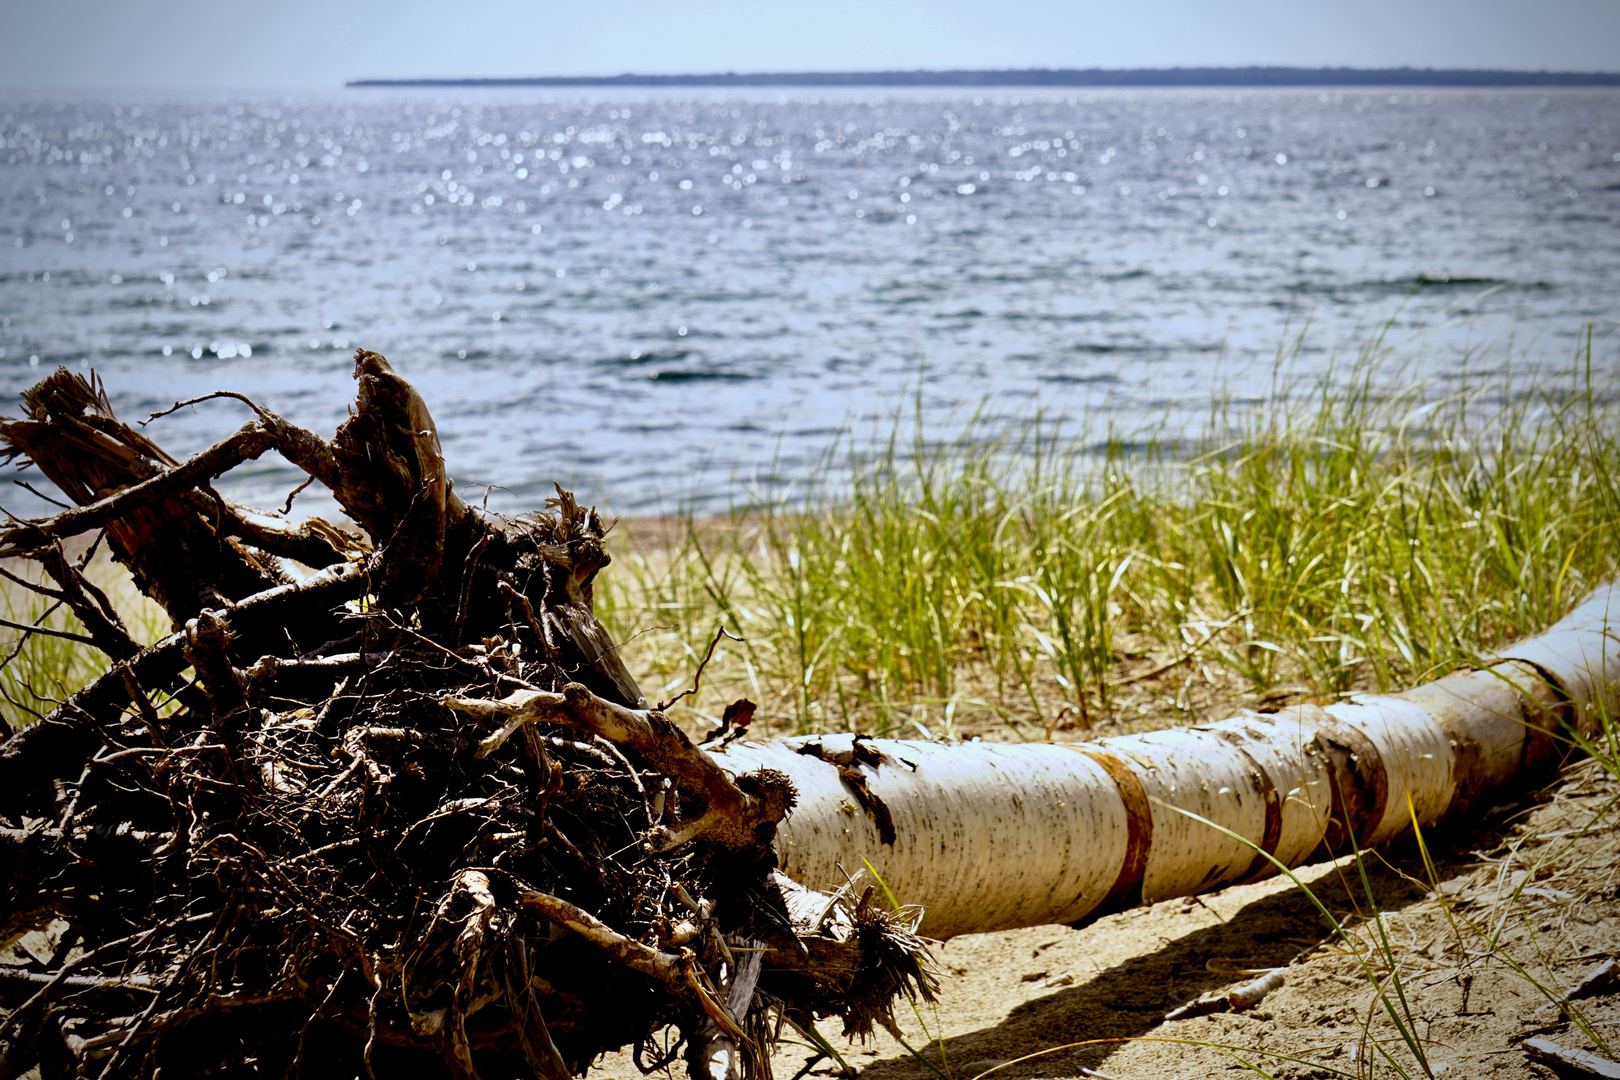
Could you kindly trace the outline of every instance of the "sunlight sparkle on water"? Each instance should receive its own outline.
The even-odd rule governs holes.
[[[1620,94],[1458,92],[1421,109],[1372,97],[1271,92],[997,94],[895,93],[609,93],[460,91],[349,93],[326,98],[143,103],[140,119],[92,100],[13,104],[0,111],[0,259],[0,374],[15,392],[36,363],[89,358],[120,403],[202,382],[240,384],[262,398],[341,415],[350,339],[395,357],[438,403],[456,470],[543,492],[542,476],[585,459],[621,510],[728,488],[725,474],[783,454],[784,468],[808,460],[822,435],[793,434],[792,417],[865,415],[914,378],[920,356],[938,408],[1004,392],[1082,424],[1174,423],[1207,405],[1217,355],[1224,378],[1270,363],[1289,312],[1311,318],[1315,335],[1303,371],[1398,305],[1405,329],[1446,312],[1556,346],[1620,297],[1616,139],[1605,118],[1620,114]],[[227,431],[225,415],[201,410],[172,421],[183,452]],[[1440,264],[1495,291],[1484,299],[1412,283]],[[623,405],[608,416],[565,397],[563,387]],[[651,431],[646,416],[702,416],[702,422]]]

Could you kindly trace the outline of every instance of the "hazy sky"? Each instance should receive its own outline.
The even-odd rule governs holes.
[[[1620,0],[1023,0],[619,0],[603,4],[566,0],[260,0],[0,0],[0,88],[185,87],[329,88],[356,77],[465,76],[946,67],[1103,67],[1264,64],[1620,70]]]

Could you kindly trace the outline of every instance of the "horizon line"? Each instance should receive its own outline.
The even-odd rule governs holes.
[[[1097,68],[939,69],[672,74],[635,74],[564,76],[374,78],[346,81],[345,88],[392,87],[511,87],[534,86],[561,87],[622,86],[653,87],[722,87],[726,86],[857,87],[957,86],[991,88],[1064,87],[1368,87],[1380,86],[1477,87],[1543,87],[1620,86],[1620,72],[1534,71],[1520,69],[1307,67],[1250,65],[1236,66]]]

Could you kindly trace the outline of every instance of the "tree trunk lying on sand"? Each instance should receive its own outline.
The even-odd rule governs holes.
[[[1496,665],[1397,695],[1076,746],[948,746],[836,736],[701,751],[644,699],[591,612],[591,581],[606,563],[601,522],[562,491],[545,512],[510,519],[473,512],[449,488],[426,406],[379,355],[358,353],[356,412],[330,442],[257,407],[257,421],[183,465],[115,418],[96,386],[61,370],[25,394],[27,419],[0,422],[0,439],[39,466],[81,508],[0,528],[0,556],[32,558],[50,580],[39,591],[73,611],[114,669],[0,745],[0,944],[52,925],[61,934],[32,967],[0,967],[0,1080],[37,1065],[43,1075],[529,1075],[559,1080],[621,1044],[667,1062],[652,1033],[674,1024],[695,1078],[766,1077],[771,1024],[840,1015],[850,1035],[889,1023],[897,995],[933,992],[915,919],[852,881],[865,858],[900,897],[929,905],[923,929],[938,936],[1079,918],[1268,873],[1268,861],[1177,808],[1223,825],[1289,865],[1429,822],[1555,760],[1620,674],[1609,626],[1611,589]],[[251,511],[215,494],[216,476],[273,448],[330,490],[367,536]],[[142,649],[60,541],[94,529],[175,621],[175,633]]]
[[[1498,663],[1391,695],[1364,696],[1336,706],[1300,705],[1270,713],[1244,712],[1218,723],[1077,744],[939,744],[837,735],[733,745],[717,758],[736,772],[767,768],[792,778],[798,807],[778,831],[777,850],[783,872],[810,888],[835,888],[865,859],[897,897],[926,909],[919,931],[931,937],[1084,920],[1138,904],[1201,892],[1278,873],[1272,859],[1289,867],[1375,845],[1478,805],[1510,784],[1530,782],[1570,754],[1572,733],[1589,738],[1620,705],[1620,584],[1602,587],[1545,634],[1501,651]]]
[[[895,896],[924,908],[920,931],[930,937],[1086,920],[1120,909],[1270,876],[1278,869],[1369,847],[1469,808],[1512,782],[1530,780],[1569,753],[1572,733],[1589,739],[1620,703],[1620,584],[1599,589],[1545,634],[1503,650],[1497,663],[1394,694],[1362,696],[1336,706],[1301,705],[1270,713],[1246,711],[1219,723],[1071,744],[944,744],[835,735],[731,745],[714,757],[738,775],[764,769],[789,777],[799,795],[794,812],[779,828],[776,848],[782,871],[803,886],[835,890],[868,865]],[[451,704],[508,719],[545,715],[536,696],[520,691],[500,702]]]

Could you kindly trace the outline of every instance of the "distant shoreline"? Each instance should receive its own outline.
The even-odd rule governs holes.
[[[727,73],[662,75],[629,73],[609,76],[549,76],[498,78],[359,79],[344,84],[351,88],[402,87],[894,87],[1047,88],[1148,88],[1152,87],[1257,88],[1286,87],[1354,88],[1397,87],[1509,88],[1520,87],[1620,87],[1620,72],[1582,72],[1393,68],[1313,68],[1252,66],[1246,67],[1099,69],[1036,69],[834,72]]]

